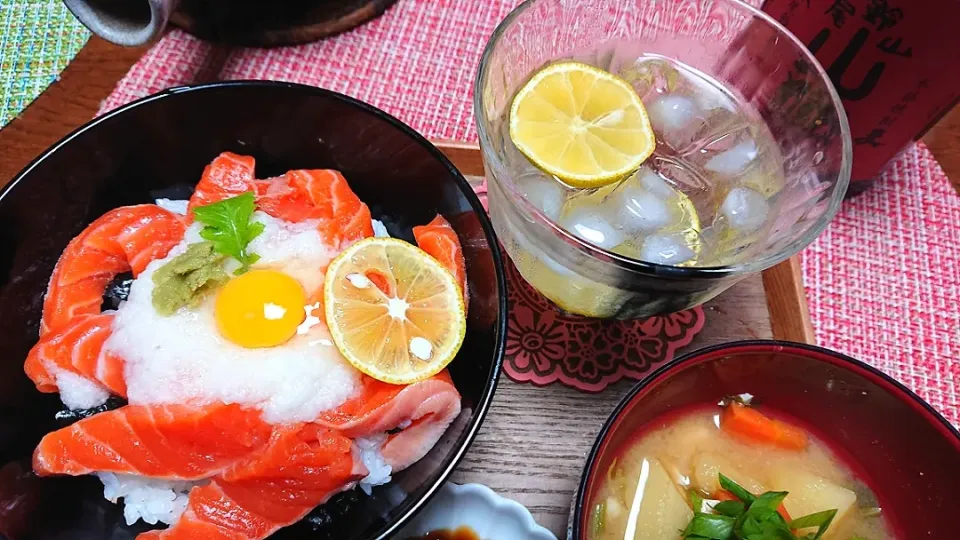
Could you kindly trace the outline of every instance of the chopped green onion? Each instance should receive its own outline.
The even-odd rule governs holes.
[[[837,509],[820,512],[797,518],[788,523],[779,512],[779,508],[788,495],[788,492],[766,492],[759,495],[754,495],[728,477],[719,474],[720,485],[737,499],[719,502],[713,508],[711,513],[701,513],[702,498],[691,490],[690,497],[695,507],[694,517],[682,533],[683,540],[820,540],[837,514]],[[816,528],[818,532],[797,537],[792,530]]]
[[[715,540],[725,540],[732,537],[737,518],[723,515],[699,513],[698,511],[683,532],[684,538],[699,538]]]
[[[744,488],[729,478],[719,473],[719,482],[722,488],[730,492],[738,499],[746,503],[751,503],[757,498],[751,494]]]
[[[745,512],[745,503],[738,501],[721,501],[714,506],[713,510],[717,513],[728,516],[738,517]]]
[[[790,528],[795,530],[813,527],[818,527],[817,533],[813,536],[813,540],[819,540],[823,535],[837,514],[837,509],[833,509],[811,514],[795,519],[790,522]]]
[[[694,490],[689,490],[689,497],[691,502],[692,508],[694,512],[701,512],[703,507],[703,500],[701,496]]]
[[[860,515],[865,518],[877,517],[881,515],[882,511],[881,507],[865,507],[860,509]]]
[[[787,496],[787,492],[766,492],[757,497],[756,498],[751,506],[751,509],[758,510],[762,508],[768,509],[775,512],[779,507]]]

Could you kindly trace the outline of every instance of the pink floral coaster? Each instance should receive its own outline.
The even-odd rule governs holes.
[[[586,392],[598,392],[624,378],[639,380],[649,373],[654,366],[674,358],[677,350],[689,344],[704,326],[705,314],[701,307],[644,320],[624,321],[590,319],[564,312],[528,284],[504,252],[508,294],[508,325],[504,371],[513,380],[543,386],[557,382]],[[475,191],[486,209],[487,203],[485,180]]]
[[[504,371],[514,381],[545,385],[556,382],[588,392],[598,392],[623,378],[640,379],[649,373],[653,367],[674,357],[677,350],[686,345],[703,329],[705,314],[700,307],[667,315],[632,321],[598,320],[565,313],[540,294],[523,279],[509,258],[504,256],[508,287],[508,323]]]

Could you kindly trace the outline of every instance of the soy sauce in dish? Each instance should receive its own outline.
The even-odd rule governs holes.
[[[443,530],[433,531],[423,536],[407,539],[410,540],[481,540],[474,531],[468,527],[463,526],[453,530]]]

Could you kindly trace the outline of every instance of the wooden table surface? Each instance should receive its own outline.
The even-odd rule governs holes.
[[[494,403],[478,438],[453,478],[458,482],[481,482],[527,506],[541,524],[563,537],[573,491],[585,457],[602,422],[630,385],[624,381],[599,394],[586,394],[557,384],[544,388],[510,382],[503,376]],[[57,81],[15,120],[0,132],[0,186],[6,184],[16,173],[53,143],[91,118],[118,81],[146,50],[120,48],[93,37]],[[705,306],[708,324],[688,349],[732,340],[771,337],[809,342],[813,340],[798,263],[795,258],[752,278],[748,278]],[[960,136],[960,111],[953,111],[924,138],[960,190],[960,146],[954,144]],[[465,174],[481,174],[475,146],[445,143],[444,150]]]

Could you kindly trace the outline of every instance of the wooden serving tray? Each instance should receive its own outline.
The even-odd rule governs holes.
[[[569,510],[586,455],[601,425],[632,383],[626,381],[614,384],[598,394],[584,393],[558,383],[544,387],[516,383],[503,376],[483,428],[454,475],[454,482],[480,482],[528,507],[538,521],[564,539]],[[44,149],[93,117],[103,100],[147,48],[119,48],[94,37],[62,74],[61,79],[41,95],[23,114],[0,132],[0,188]],[[706,324],[698,336],[679,355],[700,347],[737,340],[771,338],[814,343],[814,334],[810,321],[798,259],[794,258],[743,281],[704,306]],[[465,175],[476,181],[484,175],[480,150],[476,145],[445,141],[434,142]]]

